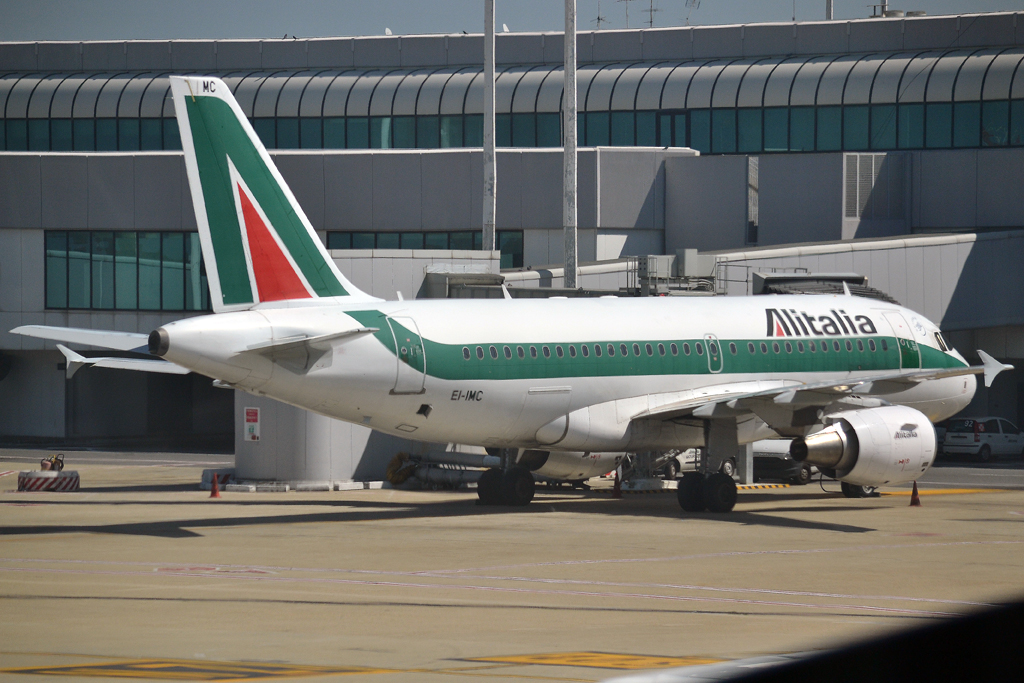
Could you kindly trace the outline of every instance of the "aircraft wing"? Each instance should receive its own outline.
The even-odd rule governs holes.
[[[99,330],[38,325],[26,325],[12,329],[11,333],[50,340],[89,345],[125,351],[137,351],[143,353],[148,353],[148,335],[139,333]]]
[[[752,413],[763,415],[769,407],[773,413],[780,409],[797,410],[810,407],[823,407],[847,398],[884,400],[886,395],[905,390],[911,386],[929,380],[973,374],[983,375],[986,386],[990,386],[996,375],[1014,366],[1000,363],[984,351],[978,350],[983,365],[956,368],[928,369],[905,372],[890,372],[839,381],[832,380],[814,383],[772,382],[772,386],[755,388],[750,385],[763,383],[741,383],[711,387],[706,394],[676,402],[667,403],[637,415],[633,419],[660,419],[667,420],[687,416],[699,418],[737,417]]]

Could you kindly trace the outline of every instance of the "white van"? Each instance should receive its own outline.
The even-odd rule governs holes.
[[[996,456],[1024,456],[1024,436],[1019,428],[1007,420],[996,417],[972,417],[966,418],[958,417],[948,420],[942,451],[947,454],[965,454],[975,456],[979,461],[987,462]]]

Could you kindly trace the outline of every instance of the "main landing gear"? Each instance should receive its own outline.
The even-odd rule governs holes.
[[[525,506],[533,499],[535,491],[535,482],[533,476],[527,469],[520,467],[513,467],[504,472],[498,468],[491,468],[485,471],[478,482],[478,505],[498,505]]]
[[[678,485],[677,496],[680,505],[685,512],[699,512],[706,509],[712,512],[729,512],[734,508],[737,497],[737,489],[734,480],[729,476],[721,472],[717,472],[706,477],[697,471],[684,474]]]

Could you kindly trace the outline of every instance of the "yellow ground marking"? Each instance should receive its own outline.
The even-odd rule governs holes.
[[[695,656],[674,657],[666,656],[650,656],[612,653],[590,652],[561,652],[524,655],[467,658],[467,661],[489,662],[511,664],[525,664],[617,669],[649,669],[679,667],[717,663],[724,660],[714,658]]]
[[[326,667],[263,663],[223,662],[196,660],[168,659],[128,659],[95,663],[28,667],[0,669],[1,674],[36,674],[40,675],[147,679],[158,680],[242,681],[265,679],[312,676],[396,673],[398,670],[361,667]]]
[[[941,495],[964,494],[987,493],[997,493],[1007,491],[1007,489],[985,489],[977,488],[971,489],[967,488],[957,489],[933,489],[921,490],[919,487],[919,495]],[[912,495],[912,491],[887,491],[880,494],[884,496],[908,496]]]
[[[750,484],[748,485],[740,484],[735,487],[739,490],[746,490],[769,489],[788,488],[792,486],[789,484]]]

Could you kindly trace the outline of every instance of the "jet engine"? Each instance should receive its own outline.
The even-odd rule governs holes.
[[[527,468],[536,475],[549,479],[578,481],[605,474],[615,469],[621,460],[621,454],[609,453],[579,452],[535,450],[524,450],[516,463]]]
[[[936,437],[931,423],[925,415],[915,409],[904,406],[887,406],[832,414],[825,419],[830,423],[825,429],[811,435],[794,439],[790,451],[795,460],[815,465],[827,475],[853,485],[872,486],[906,483],[917,479],[928,469],[936,456]]]

